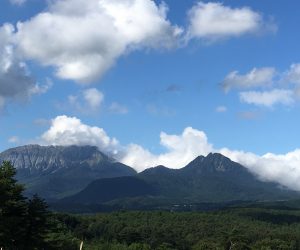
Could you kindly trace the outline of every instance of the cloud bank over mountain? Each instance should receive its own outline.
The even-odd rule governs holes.
[[[300,169],[299,165],[300,159],[300,149],[280,155],[269,153],[260,156],[253,153],[225,148],[216,148],[209,141],[205,132],[189,127],[185,128],[182,133],[178,135],[161,132],[160,137],[160,145],[165,148],[165,153],[155,154],[140,145],[136,144],[123,145],[115,138],[111,137],[101,128],[84,124],[81,120],[75,117],[59,116],[52,120],[50,128],[40,137],[39,142],[48,145],[92,145],[96,146],[102,151],[113,156],[118,160],[123,163],[133,167],[139,172],[147,168],[159,165],[163,165],[170,168],[180,168],[186,165],[195,158],[200,155],[206,155],[211,152],[218,152],[243,165],[263,180],[274,181],[295,190],[300,190]]]

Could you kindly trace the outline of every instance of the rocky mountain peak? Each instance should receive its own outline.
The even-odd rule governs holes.
[[[232,162],[230,159],[219,153],[209,153],[206,157],[202,156],[199,156],[189,163],[186,168],[189,169],[195,169],[202,172],[204,171],[207,172],[216,172],[214,171],[220,172],[233,171],[241,167],[238,163]]]

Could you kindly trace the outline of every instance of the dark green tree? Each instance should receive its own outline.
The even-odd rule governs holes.
[[[0,246],[5,248],[12,249],[23,249],[24,238],[26,235],[26,223],[27,205],[26,200],[22,193],[23,193],[24,189],[23,185],[17,183],[16,179],[14,178],[16,171],[10,162],[4,161],[0,166]]]
[[[49,213],[47,209],[48,207],[46,203],[43,199],[39,198],[38,195],[34,195],[28,202],[27,219],[26,242],[24,245],[24,248],[29,250],[34,249],[41,249],[45,247],[45,243],[48,230],[47,231],[48,225],[48,219]]]

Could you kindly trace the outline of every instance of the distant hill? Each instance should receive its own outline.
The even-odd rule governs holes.
[[[241,165],[220,154],[210,154],[206,157],[200,156],[181,169],[171,169],[161,166],[148,169],[138,174],[134,177],[127,177],[104,179],[94,181],[83,190],[77,194],[60,201],[66,208],[68,203],[90,205],[102,205],[134,209],[143,208],[154,208],[171,207],[175,204],[190,204],[205,203],[209,206],[212,206],[207,203],[220,203],[226,204],[235,201],[269,201],[286,200],[300,198],[300,194],[282,187],[275,183],[268,182],[264,182],[258,179],[245,168]]]
[[[156,195],[157,193],[154,187],[150,185],[146,182],[136,177],[129,176],[127,177],[121,177],[100,179],[95,181],[88,185],[85,189],[74,195],[61,200],[65,203],[69,203],[94,204],[99,204],[116,199],[143,196],[152,195]]]
[[[60,198],[77,193],[87,186],[91,182],[96,179],[126,176],[131,176],[136,174],[135,170],[125,165],[118,162],[99,151],[97,147],[89,146],[50,146],[29,145],[10,149],[0,153],[0,162],[5,160],[10,161],[17,168],[17,179],[26,185],[28,195],[36,193],[49,200]]]

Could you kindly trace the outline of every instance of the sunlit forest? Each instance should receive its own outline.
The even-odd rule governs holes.
[[[83,249],[96,250],[120,250],[124,249],[137,250],[146,250],[150,249],[163,250],[238,249],[300,249],[300,210],[292,206],[273,206],[269,207],[253,204],[246,207],[234,207],[205,212],[201,211],[189,212],[157,211],[118,211],[109,213],[89,214],[78,215],[61,213],[50,211],[45,201],[37,196],[27,199],[23,196],[24,187],[14,179],[16,171],[9,162],[4,162],[0,168],[0,246],[4,249],[58,249],[67,250],[78,249],[83,241]]]

